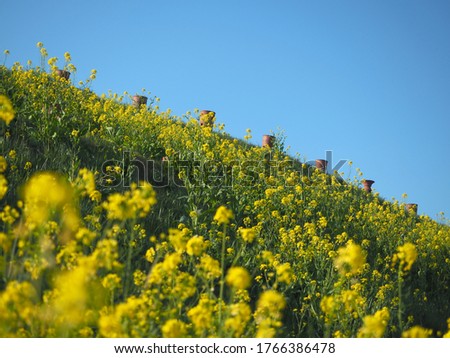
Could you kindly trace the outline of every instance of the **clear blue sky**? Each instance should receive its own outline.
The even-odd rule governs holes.
[[[450,1],[446,0],[308,0],[238,0],[216,1],[211,0],[57,1],[0,0],[1,23],[0,50],[9,49],[11,53],[7,65],[17,61],[25,64],[28,59],[39,65],[39,53],[35,44],[42,40],[50,55],[63,59],[64,52],[69,51],[78,70],[76,81],[86,79],[93,67],[99,72],[91,89],[100,94],[108,91],[138,93],[144,88],[161,98],[160,109],[170,108],[177,116],[195,108],[216,110],[218,122],[225,123],[227,132],[242,139],[247,128],[252,128],[254,144],[259,144],[263,134],[283,128],[292,154],[298,153],[308,160],[325,157],[325,150],[333,150],[333,160],[353,160],[352,178],[359,167],[366,178],[375,180],[374,188],[383,198],[419,203],[419,213],[435,217],[441,210],[450,218],[450,169],[448,159],[450,152]],[[408,194],[408,199],[402,199],[403,192]]]

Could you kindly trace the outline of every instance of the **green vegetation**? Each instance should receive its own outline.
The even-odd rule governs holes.
[[[43,71],[47,56],[41,45],[42,68],[0,67],[0,200],[0,336],[30,337],[388,337],[447,336],[450,313],[450,228],[406,209],[404,204],[386,201],[362,189],[361,175],[351,183],[343,181],[337,174],[328,175],[285,154],[283,137],[272,148],[249,145],[250,131],[243,141],[228,136],[210,113],[203,127],[189,113],[180,118],[158,110],[156,97],[137,108],[127,103],[128,96],[99,96],[87,88],[95,73],[80,89],[56,73],[56,59],[50,59],[51,73]],[[67,53],[65,69],[75,69]]]

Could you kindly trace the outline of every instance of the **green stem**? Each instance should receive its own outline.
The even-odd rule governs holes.
[[[398,274],[398,296],[399,300],[398,307],[398,317],[400,336],[403,331],[402,314],[402,276],[401,265],[399,265]]]
[[[226,224],[224,224],[223,229],[222,241],[221,258],[221,277],[220,281],[219,302],[219,311],[218,315],[219,323],[219,336],[221,335],[222,325],[222,303],[223,299],[224,281],[225,258],[225,250],[226,228]]]
[[[11,280],[11,278],[13,267],[15,256],[16,246],[17,248],[18,237],[16,236],[13,242],[13,245],[11,250],[10,259],[8,267],[8,271],[6,276],[6,280],[7,282]]]
[[[128,245],[128,249],[126,266],[125,277],[124,297],[125,299],[128,295],[130,281],[131,269],[131,265],[132,251],[133,251],[132,247],[132,243],[130,242]]]
[[[135,234],[134,226],[136,221],[134,219],[131,226],[131,232],[132,232],[130,241],[128,243],[128,248],[126,266],[125,272],[124,293],[124,298],[127,298],[130,284],[131,275],[131,271],[132,257]]]

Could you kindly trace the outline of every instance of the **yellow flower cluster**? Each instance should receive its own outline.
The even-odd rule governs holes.
[[[31,230],[43,225],[56,215],[62,214],[64,223],[73,230],[78,226],[78,215],[76,210],[73,205],[74,199],[72,189],[63,177],[50,172],[42,172],[33,176],[28,182],[24,190],[24,212],[27,224]]]
[[[228,285],[236,289],[246,289],[250,286],[251,282],[251,278],[249,274],[245,268],[239,267],[233,267],[229,269],[226,277],[226,281]]]
[[[168,319],[170,320],[166,321],[162,327],[162,334],[164,338],[181,338],[185,336],[187,331],[185,323],[177,319]]]
[[[215,213],[214,220],[219,224],[228,224],[233,217],[233,215],[232,211],[224,206],[220,206],[217,210],[216,215]]]
[[[353,242],[349,241],[346,246],[338,249],[337,254],[338,255],[335,260],[335,264],[341,274],[347,274],[345,273],[355,274],[359,272],[363,267],[366,261],[366,256],[361,247]]]
[[[402,337],[405,338],[427,338],[431,336],[432,334],[432,330],[430,329],[426,329],[420,326],[414,326],[407,330],[402,333]]]
[[[245,242],[252,243],[254,240],[256,236],[256,233],[254,228],[241,228],[239,231],[242,238]]]
[[[8,183],[6,178],[3,173],[6,171],[7,165],[6,161],[4,157],[0,156],[0,200],[4,197],[8,189]]]
[[[367,316],[363,318],[363,326],[359,329],[358,333],[358,337],[363,338],[382,338],[385,332],[390,316],[389,310],[385,306],[384,308],[376,312],[372,315]]]
[[[109,220],[123,220],[135,218],[141,218],[145,217],[156,203],[156,199],[155,192],[149,183],[144,183],[139,187],[134,182],[131,187],[131,190],[123,194],[115,193],[109,195],[106,202],[103,203],[103,207],[106,209]]]
[[[0,119],[6,123],[6,125],[9,125],[12,120],[13,120],[15,116],[15,112],[11,102],[6,96],[2,95],[0,95]]]
[[[254,314],[257,326],[256,338],[271,338],[275,336],[278,328],[281,327],[282,310],[286,307],[286,302],[283,296],[278,292],[273,290],[269,290],[262,293],[257,303],[257,308]]]
[[[410,243],[407,243],[403,245],[398,247],[398,249],[397,253],[394,257],[394,262],[398,260],[400,263],[400,265],[404,271],[409,271],[416,260],[418,256],[416,248],[414,244]]]

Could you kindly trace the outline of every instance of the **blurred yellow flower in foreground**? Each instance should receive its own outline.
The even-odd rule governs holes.
[[[241,228],[239,231],[242,238],[245,242],[247,242],[252,243],[254,240],[256,236],[256,233],[254,229],[252,228]]]
[[[230,221],[234,216],[232,211],[224,206],[220,206],[217,210],[216,215],[215,213],[214,220],[216,221],[220,224],[228,224]]]
[[[358,272],[362,268],[366,261],[366,255],[360,246],[356,244],[351,241],[349,241],[345,247],[342,247],[337,250],[338,255],[335,260],[335,265],[341,274],[349,273],[354,274]]]
[[[65,223],[73,227],[76,226],[77,219],[73,206],[73,193],[72,189],[66,181],[60,176],[54,173],[48,172],[41,172],[34,175],[26,184],[24,192],[24,209],[27,221],[30,229],[34,229],[35,226],[44,224],[50,216],[58,212],[61,213]]]
[[[164,338],[180,338],[184,336],[186,332],[186,324],[183,322],[177,319],[170,319],[163,325],[162,329],[162,333]]]
[[[6,124],[7,126],[13,120],[15,116],[15,112],[12,105],[11,101],[5,96],[4,95],[0,95],[0,120],[3,120]]]
[[[0,156],[0,173],[4,173],[6,171],[7,167],[7,163],[6,159],[2,156]]]
[[[233,267],[229,269],[226,277],[226,281],[228,285],[236,289],[245,289],[249,287],[251,283],[251,278],[249,274],[245,268],[241,267]]]
[[[276,333],[276,329],[282,325],[281,320],[282,316],[281,311],[286,307],[286,301],[282,294],[274,290],[267,290],[261,294],[258,300],[256,310],[254,314],[258,329],[256,335],[257,338],[270,338],[274,337]]]
[[[358,338],[381,338],[384,334],[390,317],[389,310],[385,307],[374,314],[363,317],[363,325],[358,332]]]
[[[7,180],[4,175],[0,175],[0,200],[4,197],[8,189],[8,184]]]
[[[402,334],[402,338],[426,338],[430,337],[432,333],[432,329],[427,329],[420,326],[414,326],[409,329],[403,332]]]
[[[202,253],[204,249],[204,240],[202,236],[194,236],[187,242],[186,249],[187,254],[191,256],[200,256]]]
[[[403,245],[398,247],[398,251],[396,255],[394,257],[394,262],[398,260],[400,261],[400,264],[404,271],[409,271],[416,260],[417,258],[417,251],[415,245],[411,243],[406,243]]]
[[[24,199],[26,204],[32,203],[36,203],[55,206],[61,206],[69,200],[71,196],[68,185],[64,182],[62,178],[55,174],[48,172],[44,172],[34,175],[26,185]]]

